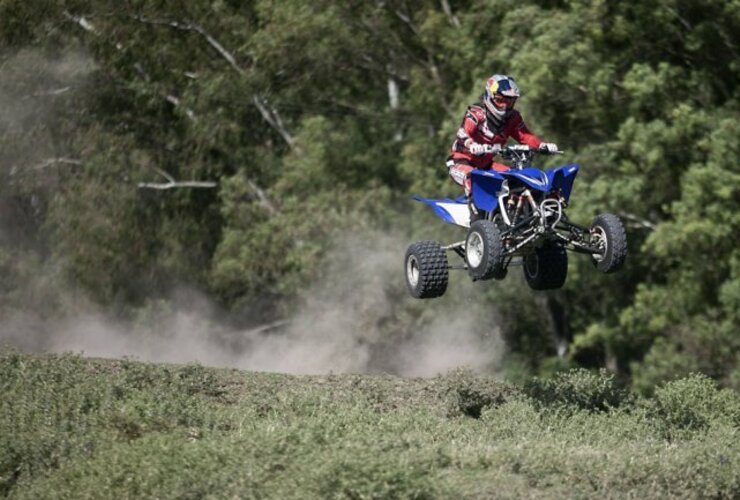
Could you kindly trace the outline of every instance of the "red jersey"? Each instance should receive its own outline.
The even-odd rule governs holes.
[[[455,162],[467,163],[478,169],[489,169],[493,162],[494,155],[490,153],[481,155],[473,155],[468,148],[469,143],[488,144],[499,144],[504,145],[510,137],[520,143],[538,149],[542,141],[535,135],[528,130],[518,110],[512,110],[498,127],[492,117],[488,117],[485,107],[480,104],[474,104],[468,108],[452,148],[450,158]]]

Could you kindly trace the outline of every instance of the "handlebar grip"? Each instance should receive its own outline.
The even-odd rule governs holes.
[[[547,149],[533,149],[532,151],[536,152],[540,154],[549,155],[560,155],[564,154],[564,151],[562,150],[551,151]]]

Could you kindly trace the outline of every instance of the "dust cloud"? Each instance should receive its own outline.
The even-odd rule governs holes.
[[[302,294],[294,311],[284,320],[271,325],[253,325],[248,329],[232,327],[230,315],[216,307],[206,295],[184,287],[166,300],[148,305],[138,318],[123,320],[49,276],[35,276],[16,293],[21,297],[14,308],[0,309],[0,346],[8,345],[25,351],[76,352],[93,357],[131,357],[145,361],[182,363],[197,362],[206,365],[264,371],[307,374],[336,373],[389,373],[407,376],[432,376],[463,365],[477,372],[489,372],[497,366],[504,350],[493,312],[477,306],[481,284],[473,285],[463,272],[453,272],[447,294],[439,299],[421,301],[411,298],[405,289],[402,260],[409,239],[397,233],[367,231],[343,236],[331,243],[320,273]],[[59,145],[65,142],[50,135],[60,107],[74,105],[74,99],[81,96],[95,66],[90,57],[72,52],[54,60],[37,51],[25,50],[0,62],[0,162],[2,178],[8,183],[17,182],[25,173],[37,179],[42,165],[70,154]],[[22,232],[9,211],[0,206],[0,244],[12,244]]]
[[[337,242],[325,261],[326,274],[305,294],[308,298],[305,304],[290,321],[290,325],[283,334],[271,336],[258,343],[242,360],[249,369],[299,373],[354,372],[385,372],[410,376],[432,376],[459,366],[466,366],[477,371],[485,371],[498,363],[503,347],[498,330],[474,304],[471,295],[475,293],[471,283],[457,298],[453,289],[446,298],[420,302],[407,295],[404,282],[402,260],[408,240],[400,237],[377,233],[347,236]]]
[[[431,376],[464,366],[476,372],[490,372],[496,368],[504,350],[494,315],[476,305],[475,296],[481,290],[461,273],[454,275],[447,294],[439,299],[420,301],[410,297],[405,289],[402,260],[408,239],[375,232],[345,237],[335,243],[325,259],[322,276],[305,290],[303,303],[287,321],[265,328],[237,329],[227,326],[224,312],[215,307],[207,297],[193,290],[181,290],[172,298],[149,311],[141,321],[117,321],[78,297],[75,302],[76,313],[64,319],[43,317],[29,312],[17,312],[3,319],[0,329],[0,342],[25,350],[55,352],[80,352],[87,356],[112,358],[129,357],[145,361],[178,363],[197,362],[207,366],[230,367],[250,370],[302,374],[347,373],[387,373],[405,376]]]

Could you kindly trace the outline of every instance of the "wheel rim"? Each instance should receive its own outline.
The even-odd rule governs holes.
[[[592,255],[593,259],[597,262],[601,262],[607,254],[608,246],[608,241],[605,230],[601,226],[596,226],[591,229],[591,243],[597,247],[601,251],[598,253],[593,253]]]
[[[410,286],[414,288],[418,285],[420,272],[419,265],[417,258],[413,254],[408,259],[406,265],[406,272],[407,280]]]
[[[466,243],[466,257],[469,265],[473,268],[479,267],[483,259],[484,251],[484,243],[480,233],[474,232],[470,234]]]

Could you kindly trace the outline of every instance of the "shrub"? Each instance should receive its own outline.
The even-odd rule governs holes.
[[[609,374],[575,371],[529,384],[529,396],[507,384],[463,370],[433,379],[406,379],[357,375],[295,376],[224,371],[197,366],[153,365],[130,361],[86,360],[76,356],[28,356],[0,353],[0,497],[25,498],[448,498],[618,498],[740,498],[740,432],[740,395],[719,389],[705,376],[697,375],[659,387],[654,398],[631,404]]]
[[[538,403],[539,408],[555,407],[560,409],[565,408],[593,411],[607,411],[612,408],[618,407],[626,401],[628,393],[617,384],[613,374],[603,369],[598,372],[593,372],[583,369],[574,369],[566,372],[557,373],[552,379],[533,378],[524,385],[524,392]]]
[[[689,377],[666,383],[656,389],[654,397],[648,404],[650,414],[655,419],[658,426],[666,435],[675,437],[675,431],[698,431],[705,430],[713,424],[723,424],[735,427],[740,426],[740,395],[734,391],[727,389],[720,390],[712,379],[703,374],[693,373]]]
[[[476,377],[469,369],[459,369],[452,372],[447,376],[446,389],[448,396],[448,416],[454,416],[463,415],[477,419],[481,416],[483,409],[489,407],[497,407],[516,395],[518,391],[508,384],[489,378]]]
[[[110,406],[107,389],[104,383],[88,375],[84,361],[80,357],[67,355],[57,356],[33,357],[12,353],[0,353],[0,496],[10,493],[16,484],[39,474],[48,469],[57,467],[71,457],[88,454],[102,431],[99,426],[100,416]]]

